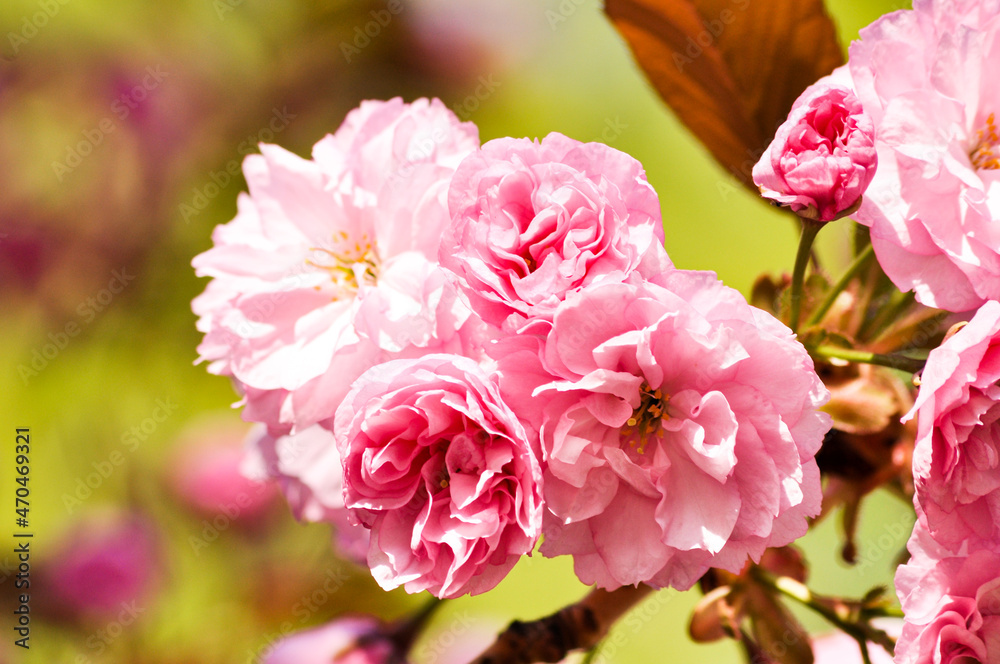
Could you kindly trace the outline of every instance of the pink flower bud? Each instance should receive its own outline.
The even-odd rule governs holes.
[[[772,142],[752,172],[753,180],[765,198],[786,206],[801,217],[826,222],[852,214],[860,205],[862,196],[875,174],[877,156],[874,144],[874,123],[864,112],[860,102],[850,89],[823,80],[806,89],[793,105],[788,118],[778,129]]]

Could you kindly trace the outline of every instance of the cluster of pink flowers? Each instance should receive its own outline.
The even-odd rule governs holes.
[[[929,355],[914,411],[918,417],[918,439],[914,455],[915,502],[918,518],[908,546],[912,557],[897,573],[896,585],[907,620],[896,651],[898,663],[1000,661],[1000,385],[1000,302],[990,301],[980,308],[974,318]]]
[[[478,146],[475,127],[461,123],[437,101],[364,102],[336,133],[318,142],[309,161],[269,145],[244,163],[251,194],[241,196],[236,220],[215,230],[215,247],[194,259],[198,273],[215,278],[193,305],[206,338],[199,349],[212,372],[230,376],[243,396],[244,416],[263,425],[251,444],[250,463],[278,482],[297,517],[336,524],[345,553],[367,562],[380,585],[450,597],[489,590],[545,535],[543,555],[574,555],[579,578],[606,588],[642,583],[688,588],[712,565],[736,571],[769,546],[785,545],[806,532],[808,518],[819,513],[820,483],[814,456],[831,421],[817,410],[828,396],[806,352],[786,327],[707,273],[676,270],[664,250],[659,201],[637,160],[609,147],[552,134],[539,142],[504,138]]]
[[[794,542],[821,511],[820,474],[815,457],[832,422],[820,409],[830,396],[793,331],[708,273],[676,269],[666,252],[659,200],[638,161],[615,149],[554,134],[539,140],[500,138],[480,146],[476,126],[461,122],[437,100],[365,102],[305,160],[270,144],[243,163],[248,185],[234,221],[215,229],[215,246],[193,261],[198,274],[214,278],[193,306],[205,337],[198,351],[213,373],[232,377],[248,420],[259,423],[246,463],[277,482],[297,518],[334,524],[342,553],[369,567],[380,586],[450,598],[494,588],[524,555],[571,556],[581,581],[607,589],[640,584],[688,589],[713,566],[737,574],[769,548]],[[914,0],[914,10],[893,12],[861,31],[847,64],[804,91],[752,173],[763,196],[796,212],[809,232],[849,214],[869,228],[874,253],[889,279],[924,305],[975,314],[929,354],[910,418],[919,417],[913,467],[917,521],[895,583],[906,616],[895,654],[898,663],[1000,662],[1000,134],[1000,88],[990,74],[1000,65],[1000,0]],[[315,632],[327,659],[386,645],[382,626],[361,621],[347,629]],[[803,261],[791,289],[793,327],[797,320]],[[293,643],[271,661],[300,657]]]
[[[873,123],[878,169],[854,217],[869,228],[873,247],[883,270],[902,291],[912,290],[919,302],[959,313],[979,308],[969,323],[929,354],[915,406],[906,419],[918,415],[918,434],[913,463],[917,521],[908,546],[912,559],[897,571],[896,586],[907,619],[895,653],[897,663],[1000,662],[1000,370],[1000,237],[996,230],[1000,215],[1000,147],[995,114],[1000,108],[992,65],[1000,65],[1000,5],[994,0],[915,0],[913,9],[888,14],[860,32],[861,39],[851,45],[849,63],[813,87],[851,90],[857,97],[857,106]]]

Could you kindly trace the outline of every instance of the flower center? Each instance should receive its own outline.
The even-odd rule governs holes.
[[[379,262],[374,245],[367,233],[363,233],[359,241],[350,244],[350,237],[347,232],[342,231],[334,238],[332,248],[322,247],[312,247],[313,257],[305,259],[307,264],[330,272],[337,296],[333,299],[340,299],[355,296],[362,284],[373,284],[377,281]],[[318,285],[315,290],[321,290]]]
[[[1000,139],[995,122],[995,113],[988,115],[986,126],[977,131],[976,144],[970,155],[971,163],[977,170],[988,169],[992,170],[1000,169]]]
[[[657,437],[663,429],[663,422],[671,418],[666,411],[666,406],[670,399],[670,395],[664,395],[660,389],[652,390],[645,382],[641,388],[640,404],[633,412],[632,416],[627,420],[626,425],[621,431],[622,436],[631,438],[629,445],[635,447],[638,454],[644,454],[646,444],[650,437]]]

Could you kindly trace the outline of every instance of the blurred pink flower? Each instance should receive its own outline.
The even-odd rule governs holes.
[[[918,436],[914,452],[913,467],[916,490],[915,498],[924,514],[931,536],[955,553],[965,545],[970,549],[988,546],[1000,551],[1000,384],[1000,303],[991,300],[981,308],[968,324],[930,353],[921,378],[921,386],[913,408],[905,419],[918,415]]]
[[[254,431],[249,440],[246,467],[248,472],[277,482],[296,518],[304,521],[328,523],[335,527],[334,535],[338,552],[359,564],[365,565],[369,543],[369,530],[350,520],[343,499],[343,473],[341,460],[333,433],[315,424],[297,433],[284,436],[273,436],[262,426]]]
[[[897,664],[959,664],[1000,662],[1000,552],[981,549],[968,555],[953,556],[936,544],[919,520],[908,545],[912,557],[909,562],[898,569],[895,580],[898,594],[906,617],[903,629],[895,650]]]
[[[192,304],[205,338],[198,350],[212,373],[233,376],[245,396],[245,418],[266,423],[276,433],[288,433],[331,418],[352,380],[369,367],[387,359],[434,351],[471,352],[479,341],[473,338],[477,324],[436,261],[441,232],[448,222],[446,197],[449,180],[459,161],[478,146],[477,129],[470,123],[462,123],[437,100],[404,104],[399,98],[386,102],[367,101],[350,113],[338,131],[317,143],[310,161],[272,145],[260,145],[261,154],[247,157],[243,165],[250,192],[239,197],[237,218],[213,231],[214,247],[193,260],[198,275],[215,278]]]
[[[517,416],[501,400],[497,388],[474,361],[460,356],[429,355],[417,360],[398,360],[372,368],[356,381],[336,414],[337,443],[344,462],[345,503],[372,532],[368,561],[377,582],[386,590],[404,584],[409,593],[427,590],[439,598],[482,593],[494,587],[524,554],[530,553],[540,533],[542,516],[541,471]]]
[[[376,619],[368,616],[350,616],[336,619],[324,625],[292,634],[274,645],[262,660],[260,664],[405,664],[405,657],[385,632],[384,625]]]
[[[451,80],[457,80],[459,88],[475,88],[475,92],[456,106],[468,113],[475,111],[486,97],[501,83],[493,81],[493,72],[502,79],[507,70],[535,59],[551,34],[551,18],[548,25],[538,20],[538,6],[528,2],[470,3],[464,0],[423,0],[406,7],[419,57],[448,74]]]
[[[658,197],[646,179],[642,165],[626,154],[599,143],[582,143],[553,132],[540,142],[523,139],[501,138],[489,142],[462,162],[455,174],[448,194],[452,222],[440,246],[440,263],[458,275],[475,311],[490,324],[521,328],[532,319],[550,320],[555,307],[570,293],[589,284],[621,281],[635,270],[649,277],[671,266],[663,247],[663,231]]]
[[[141,607],[152,587],[160,565],[157,537],[151,524],[141,517],[124,514],[90,516],[79,521],[73,529],[63,535],[53,550],[54,554],[40,571],[41,603],[47,612],[74,617],[115,614],[137,604]]]
[[[986,299],[1000,299],[1000,146],[995,117],[1000,111],[1000,86],[995,84],[995,73],[1000,65],[1000,16],[995,0],[915,0],[913,10],[888,13],[860,32],[861,39],[851,44],[849,63],[833,75],[834,80],[852,85],[876,128],[879,167],[855,219],[870,227],[875,252],[884,270],[901,290],[913,290],[921,304],[961,312],[980,306]]]
[[[876,171],[877,157],[874,145],[874,128],[871,118],[864,114],[860,102],[850,89],[824,80],[807,88],[795,102],[786,121],[779,127],[771,144],[753,170],[753,180],[759,187],[764,197],[789,207],[799,216],[825,222],[852,214],[861,203],[862,196]]]
[[[275,493],[274,487],[261,481],[249,478],[241,472],[244,456],[242,440],[246,433],[246,426],[203,425],[200,429],[192,432],[176,451],[171,466],[169,477],[171,488],[180,501],[199,514],[210,518],[222,513],[234,522],[249,527],[256,526],[274,503]]]
[[[547,516],[541,552],[547,556],[573,554],[577,576],[585,583],[609,588],[642,583],[687,589],[711,566],[739,572],[748,556],[758,561],[766,547],[785,545],[807,532],[807,518],[820,512],[820,482],[815,457],[831,419],[817,410],[829,397],[806,351],[785,326],[764,312],[749,306],[739,293],[721,284],[712,273],[670,270],[659,279],[660,285],[639,281],[591,286],[569,297],[556,311],[548,338],[508,337],[496,347],[502,393],[509,403],[541,436]]]

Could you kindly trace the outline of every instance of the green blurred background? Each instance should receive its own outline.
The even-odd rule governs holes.
[[[244,434],[230,383],[193,365],[200,336],[188,303],[205,287],[190,268],[191,257],[209,247],[211,228],[232,218],[244,180],[225,171],[263,139],[303,155],[364,98],[436,96],[480,128],[481,138],[539,136],[555,130],[582,141],[603,141],[640,159],[661,198],[668,252],[678,267],[715,270],[725,282],[746,293],[757,274],[790,271],[796,238],[788,219],[755,200],[715,165],[658,100],[632,61],[623,43],[592,0],[404,0],[385,25],[369,26],[385,1],[176,0],[164,4],[125,0],[5,0],[0,6],[0,276],[4,311],[0,317],[0,497],[0,577],[3,587],[0,662],[250,663],[280,632],[316,624],[348,610],[395,617],[419,605],[423,598],[382,592],[366,573],[333,556],[326,527],[299,525],[279,499],[252,523],[213,527],[213,516],[186,508],[174,485],[189,467],[177,450]],[[32,580],[78,548],[79,529],[139,515],[151,526],[156,554],[137,600],[141,613],[125,625],[118,611],[69,616],[57,596],[33,592],[30,651],[14,647],[10,620],[14,575],[14,428],[31,427]],[[568,560],[525,559],[494,592],[449,603],[436,617],[418,662],[444,661],[439,652],[456,637],[480,642],[511,618],[531,619],[550,612],[584,594]],[[891,583],[891,561],[904,542],[913,513],[896,500],[879,495],[862,513],[861,569],[841,564],[837,523],[829,519],[801,542],[812,565],[810,586],[819,591],[859,595],[875,584]],[[686,618],[699,594],[665,591],[620,626],[601,656],[605,662],[671,662],[740,661],[731,644],[696,646],[686,636]],[[840,0],[830,2],[845,48],[858,30],[900,2]],[[821,256],[833,268],[845,262],[850,227],[846,221],[823,234]],[[809,616],[810,628],[826,628]]]

